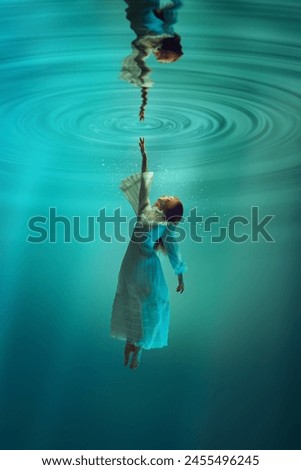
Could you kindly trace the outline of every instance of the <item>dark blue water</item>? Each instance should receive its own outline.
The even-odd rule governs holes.
[[[124,1],[95,0],[34,2],[9,0],[0,2],[1,72],[1,282],[0,353],[0,447],[8,449],[300,449],[300,269],[299,256],[300,230],[300,46],[301,1],[213,1],[187,0],[178,13],[177,32],[182,38],[184,57],[172,64],[159,64],[152,56],[148,60],[154,84],[149,93],[145,122],[139,122],[140,90],[119,78],[122,61],[130,52],[134,35],[127,20]],[[87,231],[86,219],[105,207],[110,215],[118,205],[126,216],[133,213],[118,188],[120,180],[140,168],[138,137],[145,136],[151,168],[155,173],[153,200],[162,194],[178,194],[184,202],[186,215],[194,206],[203,217],[219,215],[222,225],[236,214],[250,219],[251,207],[259,207],[260,219],[269,214],[274,216],[268,226],[273,243],[261,237],[256,241],[212,243],[212,235],[199,226],[202,244],[187,238],[180,246],[189,270],[185,275],[185,293],[176,295],[176,279],[166,259],[161,260],[170,289],[172,313],[169,348],[145,352],[141,367],[133,372],[122,367],[122,343],[109,337],[110,316],[120,263],[127,244],[97,239],[92,243],[64,242],[62,225],[58,230],[56,243],[28,243],[28,220],[34,216],[48,217],[50,207],[56,207],[58,215],[81,216],[83,236]],[[236,233],[251,233],[249,226],[239,226]]]

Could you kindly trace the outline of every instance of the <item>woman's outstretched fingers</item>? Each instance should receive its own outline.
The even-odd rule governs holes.
[[[142,151],[143,149],[144,151],[144,138],[142,138],[140,137],[139,141],[139,145]]]

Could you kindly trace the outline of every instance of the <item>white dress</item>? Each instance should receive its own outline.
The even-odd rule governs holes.
[[[154,243],[161,237],[175,274],[183,273],[187,269],[181,258],[177,242],[173,233],[176,225],[166,222],[163,212],[156,207],[150,205],[149,196],[151,184],[153,177],[153,172],[145,172],[132,175],[122,181],[120,187],[131,204],[137,216],[137,221],[129,244],[122,262],[118,279],[118,284],[113,304],[111,324],[111,336],[115,338],[128,341],[145,349],[160,348],[168,345],[169,322],[170,318],[169,293],[162,269],[160,260],[154,247]]]

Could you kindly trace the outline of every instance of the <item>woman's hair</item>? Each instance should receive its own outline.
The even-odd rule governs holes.
[[[167,200],[164,208],[163,211],[167,222],[175,224],[179,223],[182,219],[184,210],[183,205],[179,199],[180,198],[174,197],[173,199],[169,200]],[[165,254],[166,254],[166,249],[164,245],[161,237],[155,242],[154,247],[154,248],[157,252],[159,250]]]
[[[184,209],[182,204],[178,197],[174,197],[173,199],[170,199],[165,202],[165,206],[163,211],[165,215],[167,222],[177,223],[181,221],[183,214]]]
[[[180,42],[181,38],[179,35],[175,34],[174,36],[170,37],[166,37],[162,39],[160,46],[156,51],[156,57],[159,62],[169,63],[177,61],[183,54],[182,47]]]

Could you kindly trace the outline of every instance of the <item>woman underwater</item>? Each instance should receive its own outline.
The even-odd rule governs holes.
[[[137,215],[137,221],[120,269],[117,288],[113,304],[111,327],[111,336],[126,341],[124,352],[124,364],[127,365],[132,354],[130,368],[134,369],[139,366],[142,349],[162,348],[168,344],[169,321],[170,317],[169,294],[159,258],[157,254],[158,250],[166,252],[173,269],[178,278],[177,292],[182,293],[184,289],[183,274],[187,269],[181,258],[178,246],[174,232],[177,224],[182,219],[183,207],[179,199],[174,196],[161,196],[152,206],[149,199],[150,189],[153,177],[153,172],[149,172],[147,166],[147,157],[144,145],[144,139],[140,139],[139,144],[142,157],[141,173],[133,174],[122,181],[120,187]]]
[[[130,22],[132,30],[136,33],[136,39],[132,41],[132,53],[124,59],[121,72],[121,78],[141,88],[142,100],[139,115],[140,121],[144,120],[145,110],[147,102],[147,93],[149,88],[153,83],[149,75],[151,70],[147,66],[145,61],[152,52],[160,63],[168,63],[177,61],[183,55],[180,36],[176,34],[173,27],[177,20],[177,13],[182,4],[181,0],[174,0],[161,8],[160,4],[160,0],[125,0],[128,6],[126,10],[127,18]]]

